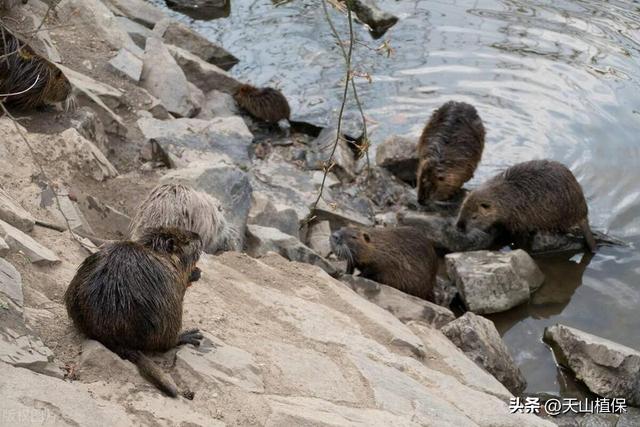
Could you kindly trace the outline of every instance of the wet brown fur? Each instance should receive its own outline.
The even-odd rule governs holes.
[[[32,109],[65,101],[71,95],[72,87],[69,81],[57,66],[36,53],[32,48],[21,41],[0,24],[0,95],[7,95],[29,90],[23,94],[5,97],[4,101],[6,105],[10,105],[19,109]]]
[[[416,227],[361,228],[353,227],[344,227],[332,235],[331,244],[333,252],[339,257],[348,261],[348,273],[352,273],[354,268],[359,269],[363,277],[391,286],[404,292],[426,300],[433,301],[433,289],[435,285],[438,266],[437,256],[432,244],[425,232]]]
[[[64,295],[68,314],[77,328],[87,337],[97,340],[122,357],[130,360],[137,365],[141,373],[167,394],[173,397],[177,395],[177,388],[156,365],[141,352],[146,351],[166,351],[182,343],[198,343],[201,336],[196,329],[180,334],[184,294],[191,281],[200,277],[196,265],[203,247],[198,234],[174,228],[153,228],[147,230],[138,240],[109,243],[98,252],[89,256],[80,266]]]
[[[460,229],[475,228],[486,230],[495,226],[503,226],[513,237],[537,231],[566,232],[576,224],[582,228],[589,249],[595,253],[596,245],[588,223],[588,207],[581,187],[570,170],[560,163],[548,160],[535,160],[517,164],[489,180],[468,195],[460,210],[456,224]]]
[[[240,86],[233,96],[238,105],[255,117],[266,122],[275,124],[284,119],[289,120],[290,116],[290,107],[286,98],[280,91],[269,87],[263,88],[257,88],[246,84]]]
[[[422,204],[429,200],[446,200],[450,198],[462,187],[464,183],[471,179],[481,158],[484,147],[485,130],[481,120],[475,108],[468,104],[459,102],[449,101],[436,110],[432,115],[423,131],[418,144],[418,154],[419,162],[417,174],[417,181],[418,201]]]

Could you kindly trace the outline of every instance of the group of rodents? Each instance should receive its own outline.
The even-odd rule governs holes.
[[[560,163],[549,160],[533,160],[514,165],[485,182],[466,196],[457,214],[456,225],[459,232],[500,230],[515,238],[540,231],[565,232],[577,225],[582,229],[587,246],[591,252],[596,252],[596,244],[588,223],[588,207],[581,188],[571,171]],[[438,260],[428,234],[418,226],[401,226],[397,227],[377,228],[345,227],[333,233],[330,239],[333,252],[340,258],[347,261],[349,274],[357,267],[362,276],[396,288],[413,295],[432,301],[438,266]],[[471,179],[481,158],[484,147],[485,129],[475,108],[469,104],[451,101],[444,104],[433,113],[422,133],[417,150],[419,160],[416,180],[418,200],[422,205],[431,201],[446,201],[458,193],[466,182]]]

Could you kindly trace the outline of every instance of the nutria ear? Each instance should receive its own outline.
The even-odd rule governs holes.
[[[367,233],[363,233],[363,238],[365,241],[365,242],[369,243],[371,240],[370,235]]]

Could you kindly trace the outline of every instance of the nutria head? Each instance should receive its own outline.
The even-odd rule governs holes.
[[[2,39],[0,43],[0,53],[4,56],[0,61],[0,90],[3,95],[15,94],[6,98],[7,103],[22,109],[34,108],[59,103],[68,99],[72,93],[72,85],[59,68],[54,64],[35,52],[31,47],[23,43],[10,33],[2,28]]]
[[[202,242],[198,234],[193,232],[177,228],[165,227],[146,228],[137,240],[137,243],[160,254],[168,255],[177,263],[176,267],[187,273],[188,278],[196,268],[196,264],[200,257],[202,250]]]
[[[418,203],[425,204],[428,200],[441,201],[447,200],[454,196],[460,189],[465,181],[465,175],[466,171],[459,171],[454,167],[448,168],[438,160],[428,157],[420,160],[417,175],[417,189]]]
[[[335,255],[340,259],[346,260],[348,264],[347,271],[350,275],[355,267],[367,259],[367,254],[370,250],[369,245],[372,239],[370,234],[365,230],[355,227],[344,227],[333,233],[330,238],[330,242],[331,248]]]
[[[494,193],[487,189],[479,188],[468,194],[463,203],[460,209],[456,223],[456,227],[463,232],[469,229],[479,229],[485,231],[489,230],[493,226],[504,220],[504,214],[502,206],[497,200]]]

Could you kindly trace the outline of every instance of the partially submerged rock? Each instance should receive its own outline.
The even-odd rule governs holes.
[[[250,224],[247,227],[247,253],[255,257],[260,257],[265,255],[270,252],[275,252],[292,261],[297,261],[319,266],[329,274],[334,275],[338,274],[335,267],[321,256],[305,245],[296,238],[277,229]]]
[[[545,329],[544,338],[552,347],[560,364],[571,369],[582,382],[593,392],[601,396],[609,398],[625,398],[628,404],[640,407],[640,352],[628,347],[565,325],[558,324]]]
[[[360,20],[369,26],[376,37],[380,37],[385,34],[387,30],[391,28],[398,21],[398,17],[382,10],[378,7],[374,0],[353,0],[352,5],[354,11],[359,20]]]
[[[526,252],[522,250],[507,252],[480,251],[448,254],[445,258],[448,275],[455,283],[468,310],[480,314],[495,313],[505,311],[529,300],[530,294],[541,286],[544,281],[544,275]]]
[[[358,294],[377,305],[389,311],[402,322],[419,321],[436,328],[439,328],[454,320],[455,316],[449,309],[404,293],[394,288],[362,277],[345,274],[339,278],[349,285]]]
[[[207,21],[215,19],[229,16],[230,12],[230,0],[165,0],[168,7],[184,14],[194,19]]]
[[[203,60],[219,67],[224,70],[228,70],[238,63],[238,59],[222,47],[212,42],[189,27],[179,22],[170,19],[166,19],[157,23],[154,28],[154,32],[163,39],[165,43],[177,46],[186,50],[199,57]]]
[[[520,395],[526,387],[526,380],[509,353],[493,322],[483,317],[478,316],[471,312],[467,312],[466,314],[442,327],[441,331],[472,360],[495,377],[510,391],[515,395]]]

